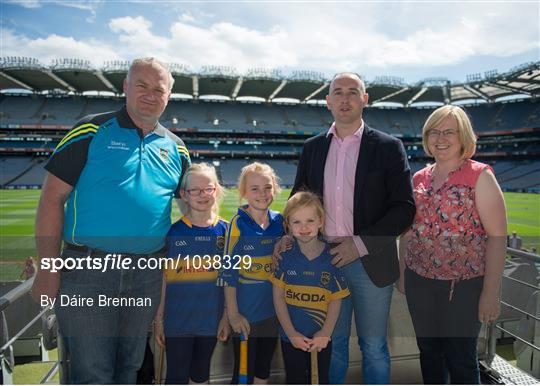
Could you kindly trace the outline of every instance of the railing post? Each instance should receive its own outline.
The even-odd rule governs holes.
[[[490,366],[496,354],[496,331],[495,327],[496,321],[493,322],[488,324],[487,329],[487,335],[488,340],[487,345],[487,362]]]
[[[58,355],[59,369],[59,378],[60,384],[70,384],[69,379],[69,354],[66,348],[62,335],[58,331],[57,340]]]
[[[8,346],[10,347],[0,355],[0,361],[2,381],[3,385],[9,384],[13,384],[13,379],[14,361],[13,350],[12,346]],[[5,319],[5,314],[2,310],[1,314],[0,324],[1,328],[0,332],[1,336],[0,342],[2,342],[2,345],[9,341],[9,336],[6,318]]]

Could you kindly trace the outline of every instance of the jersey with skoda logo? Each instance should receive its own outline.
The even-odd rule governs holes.
[[[172,226],[167,236],[167,256],[174,259],[176,265],[167,267],[166,272],[167,283],[165,309],[164,331],[167,337],[189,335],[216,336],[218,325],[223,312],[223,288],[216,285],[220,260],[224,250],[224,242],[227,226],[227,221],[217,218],[211,226],[201,227],[192,224],[188,218],[184,216]]]
[[[63,240],[71,244],[80,245],[113,253],[129,253],[142,254],[155,252],[164,246],[164,240],[171,224],[170,216],[173,196],[178,196],[180,181],[190,163],[190,158],[183,141],[158,123],[155,129],[144,137],[124,109],[119,111],[89,116],[80,121],[59,143],[44,169],[73,187],[66,203],[63,234]]]
[[[272,255],[275,242],[284,234],[283,217],[277,212],[268,209],[269,226],[264,230],[246,211],[247,206],[238,208],[238,213],[232,218],[227,234],[225,252],[234,262],[238,257],[247,255],[251,257],[251,267],[241,263],[236,267],[232,263],[230,269],[225,269],[220,272],[218,284],[236,288],[236,295],[239,312],[251,323],[261,321],[275,315],[272,294],[272,285],[269,281],[272,265]]]
[[[345,280],[339,269],[331,264],[333,257],[329,252],[328,245],[319,256],[312,260],[308,259],[302,252],[296,241],[292,249],[282,254],[282,260],[271,279],[272,283],[284,289],[285,293],[285,300],[290,318],[295,330],[307,337],[312,338],[314,334],[320,330],[325,322],[329,303],[333,300],[344,298],[350,294]],[[280,326],[280,335],[282,340],[289,341],[284,331]]]

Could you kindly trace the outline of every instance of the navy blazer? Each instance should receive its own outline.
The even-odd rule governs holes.
[[[412,223],[416,210],[414,201],[411,174],[405,150],[400,140],[365,125],[362,137],[355,176],[354,205],[353,213],[354,219],[354,235],[361,236],[369,254],[360,258],[369,277],[376,286],[383,287],[394,283],[399,277],[396,237],[406,230]],[[304,145],[291,195],[300,190],[310,190],[323,199],[324,171],[326,160],[332,137],[325,132],[307,140]]]

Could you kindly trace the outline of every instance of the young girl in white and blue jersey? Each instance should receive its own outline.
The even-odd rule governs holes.
[[[227,233],[225,253],[234,259],[240,256],[249,256],[252,264],[246,264],[246,260],[236,269],[224,269],[220,274],[219,283],[225,286],[225,296],[229,321],[234,332],[248,337],[248,359],[247,368],[248,383],[267,383],[270,372],[271,362],[277,341],[278,327],[272,300],[272,285],[269,280],[271,275],[272,255],[275,242],[284,234],[283,217],[279,213],[268,209],[279,189],[278,178],[272,168],[266,164],[255,162],[243,167],[239,178],[238,189],[241,200],[245,199],[247,204],[240,207],[237,214],[232,219]],[[239,338],[237,334],[233,339],[235,362],[232,383],[238,383],[239,357]]]
[[[298,192],[289,199],[284,210],[285,223],[288,231],[294,238],[292,249],[282,253],[282,259],[271,280],[274,285],[273,295],[275,307],[280,324],[281,347],[285,365],[287,384],[309,384],[311,379],[310,352],[318,351],[318,372],[320,384],[328,384],[331,349],[330,339],[339,315],[341,299],[350,294],[344,278],[336,267],[331,264],[333,257],[329,251],[330,247],[321,237],[324,221],[324,210],[321,202],[315,194],[308,192]]]
[[[218,181],[214,167],[205,163],[191,165],[182,180],[180,192],[183,217],[172,225],[167,237],[168,256],[178,262],[177,266],[167,268],[165,272],[166,285],[162,295],[162,302],[155,321],[157,343],[166,347],[167,369],[166,384],[208,383],[211,359],[217,340],[227,340],[230,328],[224,311],[223,288],[216,286],[216,282],[223,252],[227,223],[218,216],[219,204],[224,192]]]

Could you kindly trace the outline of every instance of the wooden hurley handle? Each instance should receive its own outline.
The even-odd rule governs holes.
[[[318,352],[319,351],[315,350],[311,352],[311,385],[315,385],[319,384],[318,365]]]
[[[159,346],[159,353],[158,370],[156,376],[156,384],[160,385],[161,383],[162,385],[162,378],[164,363],[164,356],[165,348],[161,346]]]

